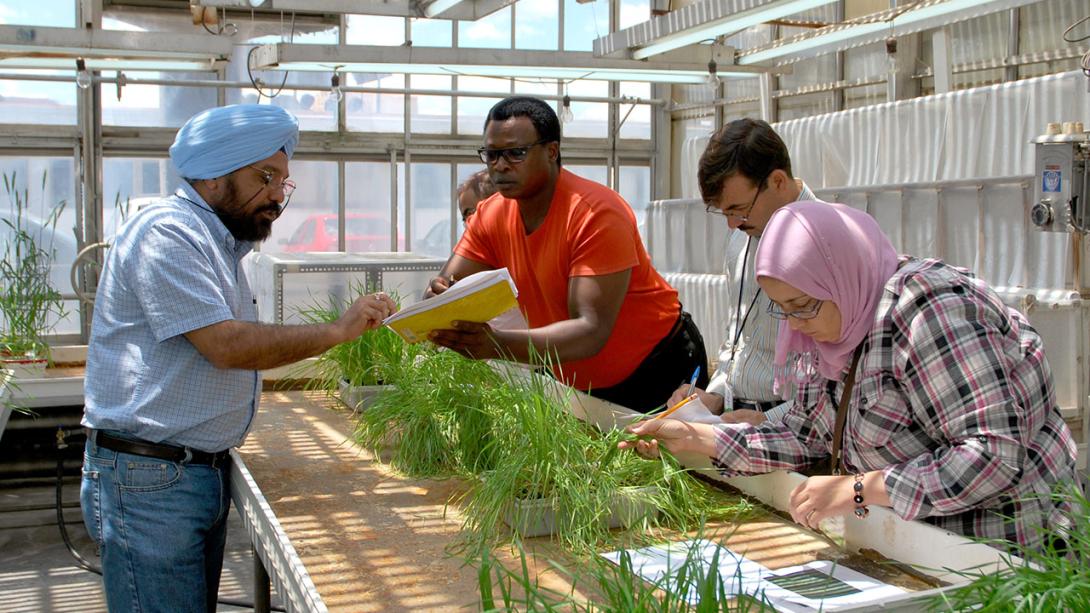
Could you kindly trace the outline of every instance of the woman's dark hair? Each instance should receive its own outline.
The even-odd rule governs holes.
[[[491,121],[504,121],[513,117],[526,117],[530,119],[538,135],[539,139],[545,142],[561,142],[561,129],[558,116],[550,104],[541,99],[528,96],[513,96],[504,99],[494,105],[488,114],[485,124],[485,130]],[[561,166],[561,158],[558,151],[557,164]]]
[[[744,118],[729,122],[714,134],[699,161],[698,178],[702,199],[707,203],[712,203],[719,199],[725,180],[738,173],[755,183],[762,182],[775,170],[780,169],[792,178],[790,157],[786,145],[766,121]]]

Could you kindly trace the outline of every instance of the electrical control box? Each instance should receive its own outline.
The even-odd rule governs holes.
[[[1090,144],[1087,133],[1045,135],[1035,140],[1035,176],[1034,199],[1031,209],[1031,219],[1034,225],[1042,230],[1055,232],[1084,231],[1090,224],[1090,213],[1086,200],[1090,192],[1088,184],[1087,162],[1090,157]]]

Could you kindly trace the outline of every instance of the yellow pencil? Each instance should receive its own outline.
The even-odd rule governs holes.
[[[694,393],[681,400],[676,404],[665,411],[655,416],[653,419],[661,419],[666,417],[690,402],[697,398],[697,394]]]

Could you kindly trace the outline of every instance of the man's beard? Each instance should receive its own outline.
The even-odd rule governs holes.
[[[242,241],[261,242],[268,238],[271,234],[273,220],[268,220],[261,215],[267,210],[280,211],[279,203],[271,202],[249,213],[245,212],[247,205],[263,191],[262,189],[245,202],[239,203],[237,186],[233,178],[228,178],[226,192],[222,201],[229,204],[214,207],[217,216],[236,240]]]

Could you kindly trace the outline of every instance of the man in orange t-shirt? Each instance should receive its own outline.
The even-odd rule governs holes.
[[[431,281],[426,296],[442,293],[452,281],[487,269],[508,268],[519,291],[518,300],[530,326],[523,330],[494,330],[486,323],[456,322],[457,329],[433,332],[430,340],[474,359],[501,357],[529,363],[534,355],[551,356],[556,376],[573,387],[636,410],[649,411],[665,403],[680,381],[688,382],[696,371],[700,388],[707,382],[707,359],[701,335],[679,303],[676,293],[654,269],[640,239],[633,211],[616,192],[561,168],[559,120],[549,103],[530,97],[509,97],[493,107],[485,123],[485,145],[479,152],[499,193],[481,202],[440,275]]]

